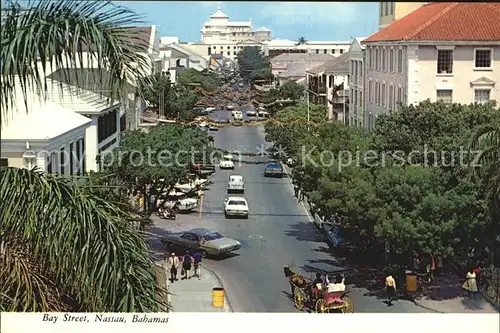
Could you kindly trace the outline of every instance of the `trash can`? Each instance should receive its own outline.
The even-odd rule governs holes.
[[[418,287],[417,284],[417,275],[412,273],[407,273],[406,276],[406,284],[407,292],[416,292]]]
[[[224,288],[218,287],[212,289],[212,306],[217,308],[221,308],[224,307],[224,298],[225,300],[224,292]]]

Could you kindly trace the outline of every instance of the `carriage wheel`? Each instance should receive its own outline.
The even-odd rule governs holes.
[[[305,301],[305,296],[303,291],[297,288],[295,288],[294,294],[293,296],[294,300],[294,304],[297,309],[302,311],[304,309]]]
[[[354,313],[354,308],[352,300],[348,297],[345,297],[343,298],[344,306],[342,309],[342,312],[345,313]]]
[[[328,313],[329,308],[328,307],[327,303],[324,299],[320,299],[316,301],[315,309],[316,313]]]

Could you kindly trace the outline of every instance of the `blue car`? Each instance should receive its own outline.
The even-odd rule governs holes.
[[[264,174],[265,177],[282,177],[283,175],[283,168],[281,164],[282,163],[276,162],[269,162],[271,163],[267,163],[265,167]]]

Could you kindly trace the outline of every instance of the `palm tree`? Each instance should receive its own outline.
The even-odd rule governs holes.
[[[304,36],[302,36],[298,38],[296,45],[300,45],[305,44],[308,42]]]
[[[500,126],[491,124],[480,127],[472,136],[469,144],[469,148],[480,152],[478,162],[480,167],[478,170],[477,166],[472,166],[475,173],[483,178],[487,195],[489,196],[496,210],[500,212]]]
[[[164,310],[166,305],[166,290],[158,286],[149,248],[143,236],[136,228],[132,216],[118,206],[98,197],[83,180],[46,175],[37,170],[3,168],[0,177],[0,218],[2,223],[0,231],[0,311],[18,311],[147,312]],[[140,71],[146,60],[137,55],[133,32],[122,27],[140,23],[136,14],[109,1],[39,0],[23,8],[15,1],[4,4],[2,13],[1,84],[2,120],[6,119],[12,109],[6,107],[16,94],[21,93],[26,96],[34,91],[43,90],[46,84],[45,74],[33,65],[51,63],[55,70],[65,68],[68,64],[81,69],[84,44],[92,47],[91,55],[99,65],[110,72],[109,88],[115,97],[119,99],[126,82],[135,71]],[[15,88],[16,83],[21,85],[21,91]]]

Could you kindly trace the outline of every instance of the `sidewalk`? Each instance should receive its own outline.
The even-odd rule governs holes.
[[[188,280],[179,280],[173,283],[168,282],[168,289],[171,294],[171,303],[173,308],[172,312],[231,312],[227,297],[225,297],[224,308],[216,308],[212,306],[212,289],[216,287],[223,287],[215,274],[211,271],[204,268],[202,270],[202,277],[200,280],[196,277],[192,277]]]
[[[416,305],[431,311],[439,313],[498,313],[497,309],[479,293],[476,295],[475,300],[465,297],[465,291],[461,289],[463,281],[460,277],[455,274],[451,273],[449,274],[443,274],[443,277],[437,279],[437,284],[429,287],[426,291],[426,295],[413,299]],[[322,222],[317,214],[313,213],[307,197],[302,203],[305,209],[310,213],[316,227]],[[285,165],[284,166],[285,171],[291,175],[291,168]],[[321,232],[318,227],[318,232]]]

